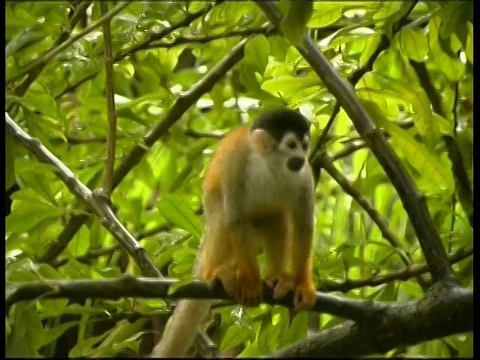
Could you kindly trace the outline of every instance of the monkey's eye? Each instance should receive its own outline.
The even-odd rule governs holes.
[[[303,149],[306,151],[307,150],[309,145],[308,142],[304,141],[302,144]]]
[[[294,141],[289,141],[287,144],[287,146],[288,148],[293,150],[296,149],[297,145],[298,144]]]

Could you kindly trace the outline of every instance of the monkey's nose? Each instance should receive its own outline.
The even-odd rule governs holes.
[[[306,160],[302,157],[290,157],[287,162],[287,166],[290,170],[295,172],[300,170],[302,167],[305,161]]]

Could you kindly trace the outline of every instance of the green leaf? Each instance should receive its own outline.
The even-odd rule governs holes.
[[[151,166],[154,177],[159,179],[160,181],[162,192],[167,193],[169,192],[175,180],[177,173],[178,173],[177,168],[177,152],[173,149],[169,147],[163,146],[159,150],[157,147],[156,151],[149,156],[149,162]]]
[[[100,335],[95,337],[91,337],[80,341],[75,344],[73,348],[69,352],[69,357],[81,357],[88,356],[95,350],[95,346],[109,335],[115,328],[115,327],[107,331]]]
[[[403,153],[408,162],[425,178],[429,179],[440,188],[451,194],[453,190],[454,184],[453,177],[447,165],[442,162],[439,158],[422,144],[418,142],[404,130],[387,120],[383,120],[378,119],[383,127],[388,131]]]
[[[470,23],[467,24],[468,28],[468,35],[465,47],[465,53],[467,58],[469,62],[473,65],[473,25]]]
[[[382,34],[379,32],[373,34],[368,37],[365,43],[365,46],[360,56],[359,62],[359,66],[362,67],[369,61],[371,57],[377,50],[382,40]]]
[[[15,168],[14,164],[15,154],[14,150],[15,146],[15,143],[13,138],[9,131],[6,130],[5,135],[5,139],[6,143],[5,148],[5,190],[8,190],[15,182]]]
[[[234,325],[229,326],[224,336],[223,335],[222,341],[219,348],[223,351],[232,349],[241,344],[249,339],[249,332],[244,328],[240,326]]]
[[[172,194],[164,194],[161,199],[158,205],[158,209],[162,216],[172,224],[187,231],[192,234],[195,238],[200,239],[202,232],[202,224],[198,217],[194,214],[192,210],[181,196]]]
[[[295,46],[303,46],[303,42],[307,25],[313,12],[313,2],[308,0],[303,0],[299,1],[293,2],[288,1],[290,5],[285,16],[283,18],[280,25],[280,28],[285,37]]]
[[[263,76],[266,67],[268,63],[270,52],[270,45],[268,39],[263,35],[259,35],[253,39],[248,42],[245,47],[244,63],[254,72],[258,72],[259,74]]]
[[[64,212],[64,210],[53,206],[38,202],[31,202],[33,203],[20,204],[14,203],[15,206],[10,215],[6,219],[6,231],[15,233],[20,232],[27,232],[46,220],[53,220],[60,217]]]
[[[472,18],[473,14],[473,1],[459,1],[457,2],[447,2],[438,13],[441,18],[441,24],[439,33],[441,38],[445,39],[449,38],[451,34],[456,32],[461,27],[465,27],[466,23]]]
[[[42,344],[41,342],[40,346],[44,346],[49,344],[56,340],[69,329],[76,325],[78,325],[79,321],[71,321],[69,322],[63,323],[56,326],[52,328],[48,328],[44,330],[43,329],[44,334],[44,338]]]
[[[427,54],[428,50],[428,44],[426,36],[419,30],[408,28],[400,31],[400,41],[405,52],[407,56],[411,59],[415,61],[420,62],[424,60]]]
[[[313,4],[315,9],[313,12],[311,17],[308,22],[308,26],[312,28],[318,28],[325,27],[331,25],[335,23],[343,17],[343,9],[340,3],[317,2]]]
[[[264,81],[261,86],[262,90],[266,91],[274,95],[280,94],[283,98],[289,99],[294,96],[297,91],[313,86],[318,85],[320,81],[316,75],[312,73],[302,78],[298,78],[290,76],[279,76],[275,78],[268,80]]]
[[[45,34],[35,29],[39,26],[34,26],[33,28],[29,28],[23,29],[17,34],[14,37],[5,47],[5,57],[7,58],[31,46],[36,43],[45,38]]]
[[[292,323],[288,332],[286,340],[287,344],[285,345],[298,341],[305,339],[307,337],[308,327],[308,316],[309,316],[308,312],[300,312],[293,318]]]
[[[15,318],[13,323],[12,332],[6,342],[6,357],[33,357],[37,355],[37,350],[44,342],[44,330],[38,314],[36,310],[35,302],[15,304],[14,314]]]
[[[415,126],[419,132],[425,138],[427,145],[433,149],[439,140],[439,132],[437,123],[433,121],[432,111],[430,107],[430,103],[424,89],[418,86],[387,77],[375,71],[370,73],[374,80],[380,87],[380,92],[390,94],[396,97],[399,102],[410,104],[413,109],[412,116],[415,121]]]

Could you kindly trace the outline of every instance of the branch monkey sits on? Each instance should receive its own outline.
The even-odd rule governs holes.
[[[200,247],[197,263],[196,276],[208,282],[220,281],[225,289],[238,303],[248,306],[258,305],[262,300],[262,284],[257,259],[258,248],[265,252],[265,281],[273,290],[274,298],[281,298],[290,291],[294,292],[294,307],[296,311],[311,308],[315,301],[315,289],[312,280],[312,244],[314,220],[314,182],[307,155],[310,147],[309,123],[300,113],[292,110],[282,109],[265,113],[250,127],[242,127],[233,131],[221,141],[211,162],[203,182],[204,196],[203,200],[206,222],[204,239]],[[180,301],[161,339],[152,352],[153,357],[183,357],[193,343],[199,325],[208,313],[210,300],[187,300]]]

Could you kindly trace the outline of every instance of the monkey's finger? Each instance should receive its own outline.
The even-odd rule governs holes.
[[[266,279],[265,282],[269,287],[273,289],[275,288],[278,281],[278,279],[276,278],[272,278],[270,279]]]
[[[274,289],[274,293],[273,295],[274,299],[280,299],[282,298],[289,292],[293,289],[293,285],[292,282],[287,279],[285,279],[281,281],[278,281]]]

